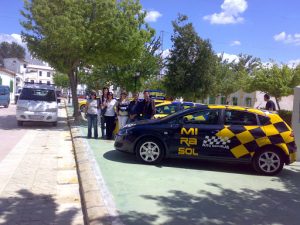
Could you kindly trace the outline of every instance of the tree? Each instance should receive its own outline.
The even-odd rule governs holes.
[[[9,58],[15,58],[24,59],[25,57],[25,48],[15,42],[10,43],[6,42],[1,42],[0,45],[0,59]]]
[[[232,68],[232,64],[227,61],[229,60],[223,60],[223,57],[221,56],[218,61],[216,65],[215,72],[215,84],[213,85],[212,92],[215,95],[220,95],[225,97],[226,101],[227,103],[229,95],[241,89],[242,87],[242,82],[243,78]]]
[[[165,81],[166,90],[168,95],[177,97],[181,96],[194,101],[200,98],[205,98],[210,92],[214,81],[213,77],[213,73],[216,61],[216,57],[212,49],[212,47],[209,41],[201,39],[197,34],[192,24],[187,22],[188,17],[184,15],[179,15],[176,21],[172,22],[174,33],[171,38],[173,45],[170,51],[170,55],[167,59],[167,71]]]
[[[67,74],[63,74],[63,73],[56,72],[53,77],[54,84],[59,87],[64,88],[68,88],[70,87],[69,83],[69,79]]]
[[[299,65],[296,69],[291,68],[286,65],[280,65],[274,64],[270,67],[263,67],[259,69],[254,72],[254,76],[252,80],[251,85],[252,90],[261,91],[266,93],[274,97],[276,101],[279,111],[280,109],[279,101],[282,97],[287,96],[293,94],[293,88],[300,84],[300,69]]]
[[[76,120],[79,114],[77,94],[78,68],[88,65],[101,65],[110,63],[123,65],[140,56],[143,50],[145,42],[149,41],[154,32],[148,25],[144,23],[145,14],[138,0],[124,0],[120,1],[108,0],[55,0],[51,1],[45,0],[25,0],[24,10],[21,12],[24,18],[21,24],[26,29],[22,33],[22,37],[27,43],[29,49],[34,56],[48,62],[58,71],[62,73],[68,74],[73,98],[74,115]]]
[[[157,76],[160,72],[162,65],[161,53],[157,52],[160,47],[160,39],[152,38],[151,42],[145,44],[143,51],[139,58],[136,58],[126,65],[122,65],[108,64],[103,66],[97,67],[93,69],[93,74],[86,74],[86,83],[91,86],[102,84],[116,85],[128,91],[136,91],[141,90],[142,86],[144,88],[146,87],[150,80],[157,80]]]

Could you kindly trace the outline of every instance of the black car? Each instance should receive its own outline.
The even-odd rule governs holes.
[[[251,163],[257,171],[264,174],[273,175],[282,170],[284,164],[289,164],[295,161],[296,157],[296,148],[292,130],[277,114],[267,113],[260,110],[229,106],[217,106],[201,105],[201,106],[180,111],[159,120],[147,120],[129,124],[119,131],[116,137],[115,144],[116,149],[122,151],[136,154],[137,158],[143,162],[149,164],[154,164],[159,162],[164,158],[189,158],[210,159],[237,162]]]

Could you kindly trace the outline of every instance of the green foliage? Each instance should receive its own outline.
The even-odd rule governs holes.
[[[291,126],[292,122],[292,111],[284,110],[279,110],[278,113],[281,118],[288,124]]]
[[[2,85],[2,77],[0,75],[0,85]]]
[[[168,69],[165,80],[165,85],[167,92],[167,94],[176,97],[183,97],[187,100],[194,100],[206,97],[211,91],[214,81],[214,69],[216,62],[216,57],[208,40],[202,40],[197,34],[192,24],[187,22],[187,16],[179,15],[178,19],[172,22],[174,31],[172,38],[173,45],[170,52],[170,56],[167,60],[167,69]]]
[[[279,111],[280,109],[279,101],[281,97],[287,96],[293,94],[293,88],[300,84],[300,71],[299,66],[295,69],[291,68],[286,65],[280,65],[274,64],[270,67],[263,67],[259,69],[254,72],[254,76],[251,83],[251,89],[264,92],[270,95],[275,97]]]
[[[15,58],[24,59],[25,57],[25,48],[18,44],[14,42],[10,43],[6,42],[2,42],[1,44],[0,42],[0,59],[9,58]]]
[[[70,86],[68,75],[66,74],[60,73],[58,72],[54,74],[53,79],[55,85],[62,88],[69,88]]]
[[[103,66],[93,68],[93,73],[84,77],[86,77],[85,81],[90,87],[94,84],[107,84],[105,85],[112,84],[118,86],[128,91],[138,91],[146,87],[150,80],[156,80],[160,70],[162,64],[160,54],[157,54],[157,50],[159,49],[160,45],[160,39],[152,39],[151,43],[147,43],[144,47],[143,51],[139,58],[133,60],[129,63],[125,65],[120,66],[115,64],[110,64]]]

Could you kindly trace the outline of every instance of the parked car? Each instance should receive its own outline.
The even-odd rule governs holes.
[[[179,111],[159,120],[140,121],[128,124],[118,132],[115,142],[115,147],[117,150],[135,154],[138,159],[144,163],[149,164],[156,164],[165,158],[173,158],[184,159],[182,158],[213,160],[234,163],[234,162],[250,164],[259,173],[266,175],[274,175],[280,172],[285,164],[288,165],[296,161],[296,153],[297,149],[292,129],[286,124],[278,114],[259,110],[233,106],[201,105],[202,106]]]
[[[17,103],[16,114],[17,121],[19,126],[23,126],[23,122],[30,121],[39,121],[51,123],[55,126],[57,125],[58,115],[58,105],[57,103],[61,100],[58,100],[56,95],[55,88],[52,86],[44,84],[26,84],[23,88]]]
[[[8,108],[10,103],[10,90],[9,86],[0,85],[0,107],[1,105],[4,106],[6,108]]]

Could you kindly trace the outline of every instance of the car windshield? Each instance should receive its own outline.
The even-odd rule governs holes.
[[[183,113],[186,111],[189,111],[191,109],[183,109],[181,110],[180,110],[174,113],[160,119],[160,120],[165,121],[163,120],[168,120],[174,118]]]
[[[20,100],[26,100],[43,101],[47,101],[49,102],[56,101],[55,94],[54,90],[42,89],[24,88],[21,93],[20,98]]]

